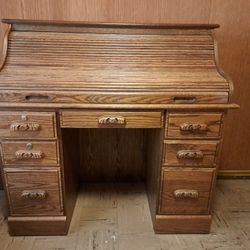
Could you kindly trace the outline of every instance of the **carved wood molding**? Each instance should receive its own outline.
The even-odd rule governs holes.
[[[177,198],[187,198],[198,199],[199,195],[198,191],[196,190],[180,189],[176,190],[174,192],[174,197]]]
[[[21,160],[32,159],[41,159],[45,156],[44,155],[41,151],[35,151],[23,150],[19,150],[15,152],[16,158]]]
[[[7,29],[4,35],[3,45],[2,50],[2,57],[0,57],[0,72],[3,67],[5,63],[7,55],[8,45],[8,38],[11,30],[11,26],[13,25],[9,24],[8,25]]]
[[[177,152],[177,158],[180,159],[202,159],[204,156],[202,151],[198,150],[181,150]]]
[[[103,116],[105,117],[101,117],[98,119],[98,123],[102,125],[124,125],[126,124],[126,120],[125,117],[119,116],[114,117],[110,116]]]
[[[14,123],[10,125],[10,130],[14,132],[23,131],[39,131],[40,127],[40,125],[35,123]]]
[[[181,123],[179,127],[181,131],[195,132],[203,132],[207,131],[207,124],[195,123]]]
[[[24,190],[23,192],[22,190],[21,197],[22,199],[31,200],[41,200],[46,199],[47,195],[47,192],[44,190]]]

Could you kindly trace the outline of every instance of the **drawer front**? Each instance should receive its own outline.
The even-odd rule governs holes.
[[[64,111],[60,111],[60,119],[61,127],[92,128],[124,128],[159,128],[163,127],[163,114],[160,112],[124,112],[92,111],[80,112]]]
[[[211,113],[207,114],[203,113],[169,113],[167,117],[166,124],[166,137],[173,138],[214,138],[220,136],[220,131],[222,120],[222,113]]]
[[[56,138],[56,126],[55,113],[51,112],[14,112],[0,111],[0,138]]]
[[[179,171],[164,169],[162,175],[162,185],[161,189],[160,200],[159,213],[162,214],[209,214],[210,195],[213,184],[214,174],[214,170],[208,169],[196,171],[192,170],[187,170]]]
[[[7,195],[9,200],[10,214],[13,215],[25,215],[29,216],[34,215],[63,215],[63,207],[61,187],[61,181],[60,172],[58,169],[42,171],[28,170],[22,170],[22,171],[11,169],[3,169],[5,178]]]
[[[174,166],[212,166],[216,164],[218,147],[219,141],[172,141],[164,140],[164,160],[163,165]]]
[[[58,150],[57,141],[47,141],[43,142],[43,141],[38,142],[32,141],[2,141],[2,160],[4,165],[15,165],[19,164],[27,166],[28,165],[59,165],[59,157]]]

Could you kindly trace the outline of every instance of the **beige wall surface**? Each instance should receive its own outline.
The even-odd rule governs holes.
[[[219,52],[220,64],[226,73],[230,75],[235,84],[235,92],[233,101],[241,105],[241,109],[234,111],[230,111],[225,123],[225,131],[224,144],[222,149],[221,170],[225,170],[229,172],[233,170],[240,172],[248,171],[250,174],[250,133],[249,131],[250,125],[250,20],[249,16],[250,10],[250,1],[246,0],[141,0],[48,0],[0,0],[0,18],[25,19],[62,20],[82,21],[105,22],[159,23],[218,23],[221,27],[216,32],[219,48]],[[0,49],[3,36],[4,28],[2,24],[0,31]]]

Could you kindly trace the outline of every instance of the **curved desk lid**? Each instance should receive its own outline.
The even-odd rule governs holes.
[[[216,25],[162,25],[158,26],[154,25],[93,24],[36,22],[20,21],[8,21],[12,28],[5,42],[7,55],[0,74],[0,102],[22,102],[78,103],[109,104],[137,104],[198,103],[202,104],[213,103],[223,104],[228,103],[232,83],[218,70],[216,59],[216,47],[211,29],[217,27]]]

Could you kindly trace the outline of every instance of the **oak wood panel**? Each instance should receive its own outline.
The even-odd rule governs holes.
[[[245,164],[250,161],[249,146],[248,147],[249,135],[246,124],[250,125],[250,121],[248,113],[249,106],[248,89],[249,76],[247,63],[249,56],[246,52],[250,39],[248,34],[249,20],[248,16],[249,2],[242,0],[237,2],[233,1],[214,0],[210,1],[205,0],[201,1],[194,0],[190,1],[180,0],[153,1],[147,0],[111,1],[94,1],[90,0],[82,2],[78,0],[66,1],[27,1],[10,0],[8,1],[0,0],[0,18],[21,18],[40,19],[63,20],[72,20],[109,22],[137,22],[144,23],[148,22],[161,23],[208,23],[208,22],[221,24],[221,27],[216,34],[219,44],[220,63],[228,74],[232,77],[235,82],[235,92],[234,99],[240,103],[242,108],[239,112],[231,112],[227,120],[225,128],[225,142],[222,152],[221,169],[226,170],[228,169],[236,171],[249,169],[249,164]],[[3,37],[3,25],[1,25],[0,36]],[[229,126],[232,122],[235,126]],[[0,48],[2,40],[0,38]],[[245,141],[240,139],[245,137]],[[236,121],[245,121],[240,123]]]
[[[127,29],[126,34],[119,33],[106,35],[98,33],[102,26],[85,24],[87,29],[92,27],[91,33],[69,33],[55,32],[56,36],[50,32],[39,32],[31,30],[28,32],[15,30],[11,32],[9,37],[8,56],[4,67],[0,74],[1,102],[11,102],[16,101],[23,102],[104,103],[203,103],[227,103],[230,90],[228,81],[218,73],[214,55],[214,44],[210,28],[186,26],[181,30],[181,26],[171,27],[169,34],[152,34],[148,27],[140,26],[139,31],[144,33],[143,40],[141,35],[130,34],[131,29]],[[113,25],[106,25],[105,30],[112,33]],[[54,23],[58,25],[62,28],[63,24]],[[34,27],[26,22],[26,26]],[[43,22],[42,27],[46,26]]]
[[[23,138],[27,139],[30,138],[34,139],[39,138],[56,138],[56,130],[55,113],[51,112],[23,112],[25,111],[18,112],[0,111],[0,138]]]
[[[175,169],[163,169],[162,176],[162,181],[159,210],[159,214],[180,214],[184,215],[193,214],[209,214],[210,193],[214,176],[214,170],[210,169],[196,170],[185,170],[179,171]],[[176,195],[175,197],[175,192],[179,191],[182,192],[197,192],[197,197],[185,197],[181,194],[180,196]]]
[[[250,115],[249,111],[250,107],[250,98],[249,100],[250,87],[249,83],[250,79],[250,72],[249,68],[250,60],[250,34],[249,30],[250,24],[249,13],[250,5],[249,1],[240,0],[236,2],[232,0],[227,1],[219,0],[212,0],[210,22],[212,23],[215,21],[221,25],[221,29],[215,32],[218,41],[220,64],[224,70],[228,73],[234,82],[234,92],[233,99],[242,107],[236,112],[229,112],[229,113],[225,120],[224,135],[224,142],[222,147],[221,162],[220,168],[224,174],[227,169],[230,175],[232,169],[237,176],[237,169],[239,174],[246,175],[241,170],[248,170],[248,174],[250,171],[250,149],[249,145],[250,137],[249,129],[250,123]]]
[[[222,154],[221,169],[226,170],[249,169],[249,165],[250,157],[248,144],[249,138],[246,123],[249,124],[250,120],[247,110],[249,109],[249,100],[247,96],[249,85],[245,83],[249,81],[247,61],[249,57],[245,52],[250,40],[248,33],[249,21],[248,15],[249,1],[240,0],[236,2],[232,0],[228,1],[219,0],[203,1],[191,0],[192,1],[179,0],[164,0],[152,1],[148,0],[108,1],[89,0],[83,2],[79,0],[63,1],[27,1],[10,0],[8,1],[0,0],[0,18],[20,18],[62,20],[72,20],[110,22],[171,23],[217,23],[221,24],[221,28],[216,33],[219,45],[220,63],[228,74],[232,77],[235,82],[235,100],[239,102],[243,108],[238,112],[232,112],[227,119],[228,124],[237,120],[245,120],[241,123],[237,123],[237,129],[233,128],[229,125],[225,127],[225,143],[223,147]],[[3,36],[3,27],[0,31],[1,38]],[[236,148],[245,148],[239,152]],[[243,136],[245,140],[240,140]]]
[[[222,120],[222,113],[207,113],[193,112],[181,113],[183,112],[177,113],[171,112],[167,114],[166,125],[166,131],[165,135],[169,138],[180,138],[184,139],[191,138],[215,138],[220,136],[220,131]]]
[[[141,181],[145,179],[146,173],[147,142],[147,133],[151,131],[140,129],[121,129],[117,128],[113,129],[97,128],[99,129],[81,129],[80,138],[80,144],[81,156],[80,165],[81,180],[85,182],[103,182],[132,181]]]
[[[164,140],[165,147],[164,152],[165,156],[164,161],[164,165],[169,166],[197,166],[195,167],[204,166],[215,166],[217,161],[218,147],[219,141],[204,141],[199,140],[195,141],[175,140]],[[178,156],[183,150],[188,154],[187,156],[179,157]],[[192,156],[192,152],[197,153],[198,157]],[[188,152],[191,152],[191,157],[190,155]],[[200,154],[203,156],[199,157],[199,155]]]
[[[2,161],[4,165],[19,165],[26,166],[33,165],[37,166],[59,165],[59,157],[58,146],[57,141],[2,141],[1,146]],[[31,144],[31,148],[29,148]]]
[[[162,163],[163,149],[164,129],[155,129],[147,132],[149,132],[147,136],[147,153],[146,162],[147,166],[146,171],[146,185],[148,198],[148,202],[151,214],[151,219],[152,217],[153,224],[155,224],[155,216],[157,212],[158,209],[159,191],[161,183],[161,175]]]
[[[42,170],[31,170],[11,169],[5,168],[3,172],[4,172],[5,179],[7,190],[7,196],[9,200],[10,214],[13,215],[63,215],[63,207],[61,189],[61,181],[60,172],[58,169]],[[37,192],[37,190],[46,192],[46,195],[44,199],[38,198],[28,197],[26,198],[21,196],[24,191],[31,192]]]
[[[139,112],[110,111],[60,111],[60,119],[61,127],[64,128],[70,127],[73,128],[129,128],[159,128],[163,127],[163,122],[164,118],[163,113],[159,111],[157,112]]]
[[[209,233],[210,231],[211,222],[212,220],[211,215],[157,215],[156,218],[156,222],[154,228],[155,232],[158,233],[166,233],[170,234],[170,233],[174,234],[183,232],[185,234],[205,233]],[[189,226],[192,225],[191,227]]]

